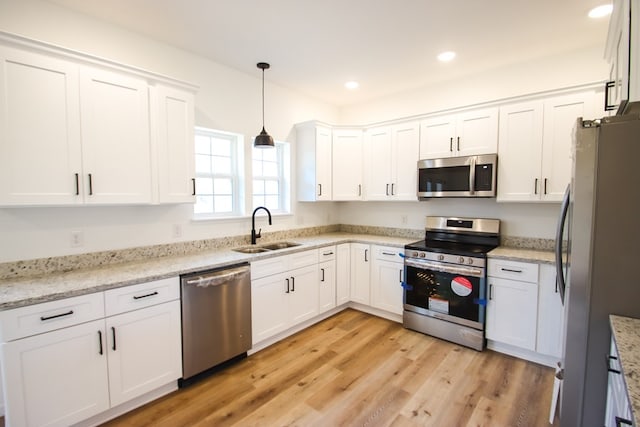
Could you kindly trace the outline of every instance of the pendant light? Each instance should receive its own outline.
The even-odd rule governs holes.
[[[272,137],[265,131],[264,122],[264,70],[270,68],[270,64],[262,62],[257,64],[258,68],[262,70],[262,125],[263,123],[262,130],[259,135],[255,137],[254,142],[254,148],[265,148],[274,147],[274,141]]]

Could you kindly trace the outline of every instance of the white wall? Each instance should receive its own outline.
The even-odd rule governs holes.
[[[261,126],[261,75],[257,67],[254,75],[245,74],[176,48],[75,13],[51,3],[34,0],[0,0],[0,30],[47,42],[166,75],[200,85],[196,98],[196,125],[245,134],[246,151],[250,148],[250,139],[259,133]],[[71,254],[233,235],[249,234],[251,225],[249,218],[219,222],[191,222],[192,207],[188,205],[174,206],[101,207],[37,208],[0,209],[0,262]],[[292,140],[294,123],[315,119],[328,122],[338,122],[338,108],[266,82],[265,119],[267,130],[275,139]],[[272,226],[261,224],[265,232],[333,223],[338,219],[331,217],[331,203],[314,206],[294,203],[292,207],[297,216],[276,217]],[[73,229],[84,232],[84,246],[77,248],[70,247],[70,234]],[[181,238],[173,238],[174,224],[182,226],[183,234]],[[295,144],[291,152],[295,157]]]

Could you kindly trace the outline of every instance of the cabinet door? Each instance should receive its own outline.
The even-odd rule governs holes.
[[[403,289],[401,285],[403,272],[403,263],[374,259],[372,263],[371,292],[371,306],[393,313],[401,315],[403,311]]]
[[[0,205],[62,205],[82,202],[82,192],[80,179],[81,167],[80,125],[78,83],[78,69],[74,64],[45,56],[3,47],[0,52]]]
[[[541,199],[545,201],[561,201],[567,186],[570,182],[572,168],[571,151],[573,136],[573,131],[579,117],[594,118],[596,113],[594,91],[580,93],[551,98],[544,101],[544,128],[542,150],[542,177]]]
[[[158,199],[159,203],[193,203],[195,199],[194,179],[195,175],[194,164],[194,97],[192,93],[158,84],[154,89],[152,103],[156,108],[152,110],[152,128],[157,138],[156,144],[158,163],[157,173]]]
[[[111,406],[115,406],[176,380],[182,376],[182,361],[180,300],[165,303],[111,317],[106,319],[109,380]]]
[[[540,264],[538,312],[537,337],[536,352],[561,358],[563,351],[564,323],[564,307],[561,302],[556,283],[556,277],[555,266],[544,264]]]
[[[482,110],[475,110],[459,114],[456,123],[456,136],[455,147],[457,156],[470,156],[474,154],[492,154],[498,151],[498,108],[487,108]]]
[[[323,313],[335,307],[336,307],[336,260],[322,262],[318,265],[319,269],[319,312]]]
[[[146,81],[134,77],[91,68],[82,67],[81,75],[82,158],[83,158],[84,181],[87,185],[85,202],[95,204],[104,204],[151,203],[151,180],[148,89]]]
[[[422,121],[420,125],[420,134],[419,155],[420,159],[430,159],[435,158],[450,157],[454,155],[454,145],[456,121],[456,117],[452,115],[429,118]]]
[[[351,300],[355,302],[361,303],[366,305],[370,305],[370,279],[371,275],[370,271],[371,251],[370,245],[357,243],[351,243]]]
[[[367,130],[366,135],[366,167],[367,173],[366,200],[388,200],[391,196],[391,188],[393,180],[392,175],[392,136],[390,127],[381,127]]]
[[[417,200],[417,163],[419,159],[419,123],[414,122],[404,124],[396,125],[391,128],[393,145],[392,162],[392,174],[393,180],[391,186],[391,195],[394,200],[411,201]]]
[[[363,192],[362,184],[363,184],[363,138],[361,130],[333,130],[332,156],[333,178],[332,184],[333,200],[362,200]]]
[[[351,249],[351,244],[347,243],[343,244],[337,245],[336,268],[336,304],[341,305],[350,302],[350,274],[351,264],[350,259]]]
[[[497,201],[529,201],[540,200],[540,180],[543,115],[543,102],[536,101],[509,105],[500,108],[498,179]]]
[[[489,295],[487,307],[486,338],[530,350],[535,351],[536,342],[537,304],[538,288],[537,283],[522,282],[504,279],[488,277]]]
[[[290,288],[288,295],[288,309],[290,321],[290,326],[294,325],[311,318],[317,315],[319,311],[319,284],[318,265],[314,265],[294,270],[289,272]]]
[[[288,295],[290,291],[290,284],[284,279],[289,279],[289,274],[283,273],[261,278],[256,280],[252,280],[252,337],[253,345],[276,334],[287,328],[289,316],[288,311]]]
[[[323,127],[316,127],[316,165],[317,201],[332,200],[332,136],[331,129]]]
[[[107,373],[107,353],[104,329],[104,320],[97,320],[79,325],[2,344],[2,351],[5,379],[6,383],[12,385],[5,389],[6,416],[7,424],[13,426],[68,426],[109,409],[109,391]]]

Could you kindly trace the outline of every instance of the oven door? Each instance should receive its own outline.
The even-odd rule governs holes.
[[[404,295],[404,309],[414,312],[483,330],[485,318],[485,270],[481,268],[467,267],[468,266],[405,258],[406,280]]]

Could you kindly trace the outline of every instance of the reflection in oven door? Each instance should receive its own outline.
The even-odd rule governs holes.
[[[407,286],[405,292],[405,309],[443,318],[455,322],[459,319],[465,319],[461,322],[466,324],[473,323],[478,329],[483,329],[484,319],[484,275],[477,276],[470,274],[466,274],[462,271],[456,272],[454,267],[448,271],[439,271],[435,268],[418,267],[407,263],[406,268],[406,280]]]

